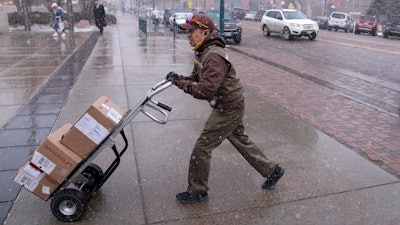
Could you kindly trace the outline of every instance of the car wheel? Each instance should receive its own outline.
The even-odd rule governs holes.
[[[384,38],[388,38],[389,34],[388,36],[388,33],[384,33],[383,36]]]
[[[176,24],[175,29],[175,33],[179,33],[177,34],[181,33],[179,28]]]
[[[263,35],[267,37],[269,37],[270,36],[270,32],[266,24],[265,26],[264,24],[263,29]]]
[[[371,33],[372,36],[377,36],[377,31],[374,31],[372,32]]]
[[[283,32],[283,38],[286,40],[291,40],[292,38],[292,36],[288,27],[284,27],[282,34]]]
[[[360,34],[360,31],[356,29],[354,32],[354,34]]]
[[[234,41],[235,44],[238,45],[241,43],[241,39],[239,38],[235,38]]]
[[[332,27],[328,26],[328,31],[331,31],[332,29]]]
[[[309,40],[316,40],[314,39],[318,36],[317,35],[315,32],[309,35],[308,36]]]

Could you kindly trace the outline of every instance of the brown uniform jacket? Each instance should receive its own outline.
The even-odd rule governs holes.
[[[202,46],[199,47],[195,53],[195,59],[193,71],[189,77],[179,76],[176,80],[177,86],[193,96],[195,98],[209,101],[211,107],[218,109],[232,109],[244,107],[244,103],[243,88],[238,78],[236,78],[236,72],[229,60],[224,48],[225,44],[224,40],[219,36],[217,32],[213,32],[204,39]]]

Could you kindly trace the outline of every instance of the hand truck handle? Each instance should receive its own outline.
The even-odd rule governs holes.
[[[169,87],[173,85],[173,83],[172,82],[167,80],[163,80],[152,87],[151,89],[147,94],[147,98],[151,99],[153,96],[161,92]]]
[[[142,112],[151,119],[156,122],[162,124],[166,124],[168,120],[168,113],[163,110],[164,109],[168,111],[172,111],[172,108],[162,103],[156,101],[151,98],[155,96],[155,95],[161,92],[169,87],[174,84],[172,82],[167,80],[164,80],[160,82],[153,86],[147,94],[146,99],[143,103],[143,106],[148,106],[149,107],[159,112],[163,115],[163,119],[160,119],[154,116],[148,112],[144,110],[144,107],[142,107],[140,111]]]

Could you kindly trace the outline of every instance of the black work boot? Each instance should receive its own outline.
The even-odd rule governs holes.
[[[184,192],[176,194],[177,201],[180,203],[184,204],[188,204],[198,202],[202,202],[208,199],[208,195],[207,192],[200,194],[191,194],[187,192]]]
[[[275,170],[273,172],[270,177],[269,176],[263,184],[262,183],[262,188],[265,189],[274,189],[275,186],[279,179],[284,175],[285,171],[286,170],[279,166],[276,166]]]

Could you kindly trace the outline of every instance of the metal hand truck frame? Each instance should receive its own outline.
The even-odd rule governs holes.
[[[152,98],[172,85],[172,81],[163,80],[152,87],[142,99],[138,102],[136,106],[128,110],[117,126],[113,130],[97,147],[89,156],[82,161],[59,187],[52,193],[51,209],[54,216],[60,220],[66,222],[71,222],[78,221],[86,212],[89,201],[109,178],[119,165],[122,156],[128,148],[128,141],[123,129],[131,122],[133,118],[141,112],[157,123],[164,124],[168,122],[168,113],[163,110],[171,111],[172,108],[154,100]],[[111,148],[115,156],[114,160],[106,170],[105,172],[96,164],[91,162],[106,148]],[[114,141],[119,134],[124,142],[124,147],[119,152]],[[162,114],[163,118],[157,117],[145,110],[146,107],[152,108]]]

